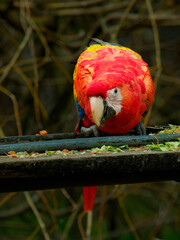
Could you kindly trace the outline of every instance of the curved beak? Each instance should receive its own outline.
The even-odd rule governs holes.
[[[95,123],[98,127],[101,127],[101,123],[109,120],[116,115],[116,112],[113,107],[108,105],[107,101],[102,99],[102,97],[98,96],[100,97],[91,97],[89,98],[90,102],[91,110],[93,119]]]
[[[97,126],[100,127],[101,123],[101,120],[103,115],[104,107],[103,100],[100,96],[98,97],[90,97],[89,100],[90,98],[90,103],[92,115],[94,121]]]

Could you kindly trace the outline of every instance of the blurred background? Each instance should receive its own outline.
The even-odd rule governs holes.
[[[89,43],[91,37],[96,37],[106,41],[118,43],[137,51],[148,64],[156,87],[156,95],[152,110],[145,120],[146,125],[155,125],[180,124],[180,0],[68,0],[64,1],[30,0],[0,0],[0,132],[0,136],[35,134],[40,130],[46,129],[48,133],[63,132],[73,132],[78,119],[73,97],[73,71],[78,57]],[[179,185],[174,183],[159,183],[155,184],[128,185],[104,187],[100,188],[93,220],[93,239],[129,239],[180,239],[179,200]],[[72,188],[65,190],[56,190],[30,193],[31,199],[36,205],[44,221],[48,235],[52,239],[82,239],[80,232],[85,220],[81,219],[82,203],[81,189]],[[37,220],[30,207],[23,193],[0,194],[0,239],[45,239]]]
[[[73,71],[78,57],[89,43],[92,36],[111,42],[116,42],[137,51],[149,65],[156,88],[156,96],[149,124],[164,125],[169,123],[180,124],[180,104],[179,100],[180,84],[180,13],[179,1],[171,0],[148,1],[138,0],[134,1],[106,0],[69,1],[20,0],[0,1],[0,50],[0,82],[1,86],[0,103],[0,126],[4,135],[33,134],[44,128],[49,132],[66,132],[73,131],[78,119],[73,97]]]

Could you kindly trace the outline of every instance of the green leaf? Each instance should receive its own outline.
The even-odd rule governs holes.
[[[160,146],[157,144],[152,143],[150,146],[149,144],[147,145],[145,146],[151,149],[149,150],[160,150]]]
[[[169,151],[167,147],[160,147],[160,150],[163,151]]]
[[[168,124],[170,128],[171,129],[175,129],[175,126],[172,124]]]
[[[126,143],[126,145],[123,145],[118,148],[122,149],[129,149],[129,147]]]
[[[46,150],[45,153],[45,154],[49,156],[49,155],[53,155],[54,153],[54,151],[50,151]]]
[[[98,148],[92,148],[91,151],[106,152],[107,151],[118,152],[122,152],[122,149],[129,149],[129,146],[128,145],[118,146],[120,147],[112,146],[108,146],[104,145],[100,148],[96,147]]]
[[[165,129],[158,132],[157,134],[171,134],[175,133],[180,132],[180,126],[172,125],[174,124],[169,124],[169,129]]]
[[[176,141],[174,142],[167,142],[165,143],[167,147],[172,148],[176,148],[180,147],[180,142]]]

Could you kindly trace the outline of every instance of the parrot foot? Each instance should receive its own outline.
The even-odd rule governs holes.
[[[145,126],[140,122],[134,127],[135,130],[137,135],[147,135]]]
[[[89,127],[90,128],[83,127],[82,126],[80,131],[84,133],[84,134],[88,136],[92,135],[96,137],[100,136],[100,133],[97,127],[95,126],[97,125],[93,125]]]

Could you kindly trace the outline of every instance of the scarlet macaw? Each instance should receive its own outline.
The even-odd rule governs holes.
[[[104,42],[98,39],[93,39],[95,40],[80,56],[77,62],[74,73],[74,96],[76,103],[80,120],[76,132],[80,131],[93,130],[95,135],[98,135],[98,131],[100,131],[112,134],[124,134],[128,132],[133,128],[137,128],[139,134],[145,134],[145,129],[140,122],[141,117],[146,113],[153,103],[155,90],[153,82],[146,62],[144,62],[139,54],[130,49],[125,47]],[[83,187],[84,209],[86,211],[92,210],[96,193],[97,187]]]

